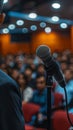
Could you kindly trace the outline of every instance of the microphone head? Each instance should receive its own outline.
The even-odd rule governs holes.
[[[42,59],[47,58],[49,56],[51,56],[51,51],[49,47],[45,45],[41,45],[37,48],[36,52],[36,55]]]

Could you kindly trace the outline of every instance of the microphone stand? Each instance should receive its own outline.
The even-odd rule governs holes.
[[[48,76],[48,73],[47,76],[47,130],[52,130],[51,125],[51,117],[52,113],[51,102],[51,88],[53,84],[53,81],[52,76]]]

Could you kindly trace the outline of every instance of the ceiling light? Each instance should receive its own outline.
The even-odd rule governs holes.
[[[22,20],[17,20],[16,24],[19,26],[22,26],[24,23],[24,21]]]
[[[27,28],[23,28],[22,31],[24,33],[28,33],[28,29]]]
[[[8,1],[9,0],[3,0],[3,4],[6,4]]]
[[[15,29],[15,25],[13,24],[11,24],[7,27],[11,30],[14,30]]]
[[[50,33],[52,31],[50,27],[46,27],[45,30],[46,33]]]
[[[30,18],[35,19],[37,16],[37,14],[35,13],[31,13],[27,16]]]
[[[58,3],[53,3],[52,6],[53,8],[58,9],[62,6]]]
[[[37,30],[37,26],[35,25],[33,25],[29,28],[33,31],[36,31]]]
[[[59,17],[58,16],[54,16],[51,18],[53,22],[58,22],[59,21]]]
[[[42,28],[46,27],[46,23],[45,22],[41,22],[40,25],[41,29]]]
[[[69,26],[65,23],[61,23],[60,26],[61,28],[65,29]]]
[[[5,28],[1,31],[5,34],[9,33],[9,29],[7,28]]]

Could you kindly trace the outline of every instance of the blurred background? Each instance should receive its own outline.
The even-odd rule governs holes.
[[[25,119],[26,126],[26,130],[34,130],[35,127],[36,129],[37,130],[46,130],[47,128],[47,90],[46,78],[47,76],[46,71],[43,63],[36,55],[36,48],[41,45],[43,44],[49,46],[51,50],[51,52],[54,58],[58,63],[62,70],[67,84],[66,87],[68,99],[69,114],[71,118],[72,122],[73,120],[73,0],[19,0],[4,0],[4,4],[3,11],[6,15],[4,23],[0,26],[0,67],[3,71],[9,75],[18,83],[22,97],[22,102],[23,112]],[[70,130],[71,125],[69,123],[67,119],[65,105],[65,97],[64,90],[57,83],[54,78],[51,93],[51,98],[52,114],[51,118],[52,126],[52,130]]]
[[[19,1],[11,0],[4,0],[4,6],[3,10],[6,14],[6,17],[3,25],[1,25],[0,29],[0,33],[3,34],[1,38],[0,39],[0,48],[2,48],[0,52],[2,52],[4,55],[10,52],[13,53],[14,53],[21,50],[26,52],[27,53],[35,53],[35,51],[36,47],[43,43],[48,44],[52,51],[58,51],[60,52],[65,50],[66,49],[73,50],[72,41],[73,43],[73,36],[72,38],[73,29],[72,25],[73,25],[72,13],[73,7],[72,5],[73,1],[71,0],[70,1],[68,0],[61,1],[61,0],[26,0],[17,0]],[[8,35],[3,35],[6,34]],[[31,50],[30,48],[31,45]],[[22,39],[21,37],[22,35]]]

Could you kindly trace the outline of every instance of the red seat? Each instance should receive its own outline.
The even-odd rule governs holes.
[[[25,122],[30,122],[33,115],[37,114],[38,110],[39,112],[40,106],[30,103],[25,103],[27,104],[23,104],[22,107],[24,118],[25,118]]]
[[[61,103],[62,105],[63,99],[63,95],[59,93],[55,93],[54,96],[54,106],[56,107],[60,105]]]
[[[34,130],[34,127],[32,126],[25,125],[25,130]]]
[[[70,124],[68,121],[66,112],[64,111],[57,111],[59,112],[55,112],[53,116],[53,126],[54,130],[69,130]],[[73,122],[73,114],[69,114],[72,122]]]
[[[52,91],[54,92],[57,85],[57,83],[55,81],[52,86]]]
[[[47,129],[39,128],[34,128],[33,126],[25,125],[25,130],[45,130]]]

